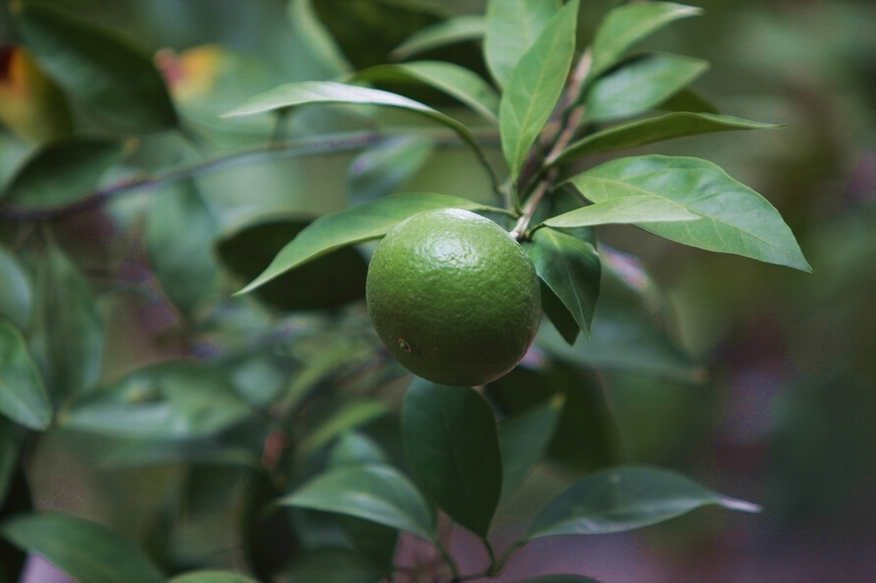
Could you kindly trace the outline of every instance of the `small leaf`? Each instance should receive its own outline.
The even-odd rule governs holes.
[[[709,66],[707,61],[679,55],[653,53],[639,56],[609,72],[596,81],[590,89],[586,101],[585,118],[590,121],[605,121],[634,116],[645,112],[676,94],[704,72]]]
[[[599,202],[632,196],[653,195],[665,197],[704,217],[697,221],[670,223],[640,223],[640,227],[652,233],[677,242],[708,250],[736,254],[766,262],[811,271],[791,231],[775,208],[758,193],[731,178],[716,164],[697,158],[656,156],[627,157],[611,161],[576,176],[570,180],[590,201]]]
[[[257,583],[256,580],[238,573],[229,571],[207,570],[201,570],[187,573],[174,577],[166,582],[169,583]]]
[[[43,146],[24,163],[12,179],[3,194],[4,202],[21,209],[44,209],[63,206],[74,203],[92,192],[100,177],[122,157],[124,149],[122,143],[97,139],[75,137],[50,143]]]
[[[12,5],[17,30],[46,71],[61,87],[88,106],[91,111],[116,131],[126,134],[147,133],[175,127],[179,121],[161,76],[150,60],[111,31],[97,25],[76,18],[51,6],[19,2]]]
[[[407,391],[402,408],[402,435],[407,459],[414,473],[431,499],[454,520],[483,538],[487,535],[502,490],[502,463],[494,413],[485,399],[471,388],[440,386],[417,378]]]
[[[751,121],[724,115],[687,112],[676,112],[612,127],[592,134],[570,145],[552,164],[560,164],[575,158],[594,153],[637,147],[665,140],[708,133],[739,130],[774,129],[782,126]]]
[[[297,80],[316,80],[327,79],[347,74],[352,71],[352,67],[327,29],[319,19],[310,0],[292,0],[288,5],[287,13],[290,20],[295,46]]]
[[[38,371],[30,356],[24,339],[21,334],[12,324],[0,320],[0,412],[19,424],[37,430],[47,430],[53,414],[51,403]]]
[[[386,197],[342,211],[321,217],[304,229],[280,251],[271,263],[258,277],[236,294],[246,293],[256,288],[299,265],[342,247],[380,238],[399,222],[416,213],[431,209],[452,207],[470,210],[489,210],[502,211],[467,199],[435,193],[405,193]]]
[[[683,206],[660,196],[642,195],[633,197],[628,197],[608,200],[583,207],[545,220],[542,224],[556,228],[570,228],[592,226],[603,224],[633,224],[659,222],[694,221],[700,219],[701,215],[690,212]]]
[[[162,583],[164,578],[158,569],[136,546],[97,523],[68,515],[54,512],[39,512],[15,517],[0,524],[0,535],[18,547],[29,552],[41,555],[58,568],[77,580],[93,583]]]
[[[30,283],[24,270],[15,257],[8,249],[0,244],[0,279],[3,283],[0,287],[0,318],[4,316],[22,328],[26,328],[30,320],[33,298]]]
[[[422,136],[410,134],[387,138],[364,150],[354,159],[349,168],[348,187],[351,203],[360,204],[389,194],[410,179],[423,167],[434,151],[434,141]]]
[[[187,361],[169,361],[138,369],[93,395],[75,402],[59,413],[58,423],[64,427],[114,436],[148,439],[189,439],[211,436],[251,415],[252,411],[231,389],[228,380],[205,365]]]
[[[554,108],[561,94],[574,55],[578,5],[578,0],[572,0],[555,14],[539,35],[535,43],[527,50],[511,73],[501,98],[499,113],[501,139],[503,152],[509,167],[512,179],[516,181],[529,151]]]
[[[391,52],[391,56],[397,60],[403,60],[420,53],[455,43],[472,40],[477,40],[483,37],[485,28],[484,17],[479,15],[464,15],[447,19],[421,29],[409,37]]]
[[[535,42],[541,32],[552,18],[561,9],[561,3],[557,0],[489,0],[486,7],[484,37],[484,48],[485,60],[490,71],[499,86],[505,86],[513,70],[521,58]]]
[[[534,232],[532,242],[524,245],[533,261],[539,276],[563,303],[572,315],[580,328],[589,334],[591,324],[600,288],[601,265],[598,253],[590,243],[550,228],[543,228]]]
[[[406,531],[430,540],[435,538],[436,520],[433,512],[415,485],[396,469],[390,466],[371,464],[337,469],[321,474],[281,500],[280,504],[337,513],[354,516]]]
[[[411,80],[428,85],[453,97],[493,124],[498,124],[498,114],[499,98],[494,89],[476,73],[453,63],[438,61],[427,61],[423,60],[400,64],[379,65],[356,73],[352,80],[382,81]]]
[[[529,473],[543,459],[552,440],[562,411],[565,399],[562,394],[557,394],[547,402],[526,412],[514,416],[499,423],[499,437],[502,455],[503,469],[503,481],[502,496],[505,497],[522,485]]]
[[[645,38],[670,23],[680,19],[700,14],[702,10],[695,7],[666,2],[645,2],[628,4],[615,8],[608,13],[596,32],[593,43],[593,60],[589,75],[592,80],[616,64],[626,52]]]
[[[758,513],[760,509],[757,505],[723,496],[708,488],[700,485],[677,473],[661,469],[647,467],[627,466],[600,472],[589,476],[573,485],[547,506],[535,520],[526,534],[526,540],[547,536],[578,534],[603,534],[621,532],[661,522],[706,505],[719,505],[729,509]]]

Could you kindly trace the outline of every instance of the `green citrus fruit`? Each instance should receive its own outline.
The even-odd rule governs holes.
[[[396,359],[411,372],[435,383],[454,386],[477,386],[499,378],[519,363],[534,340],[541,314],[539,282],[533,264],[524,250],[510,235],[493,221],[462,209],[437,209],[418,213],[401,222],[386,235],[372,257],[366,280],[366,296],[369,314],[379,337]]]

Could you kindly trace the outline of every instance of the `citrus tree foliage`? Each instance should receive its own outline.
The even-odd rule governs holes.
[[[50,3],[18,0],[9,5],[16,42],[0,49],[0,120],[4,122],[0,218],[0,500],[7,500],[0,532],[8,547],[39,554],[80,581],[246,582],[284,574],[291,581],[379,581],[392,579],[398,557],[419,538],[441,559],[417,565],[434,581],[498,575],[516,551],[538,537],[615,533],[654,524],[706,505],[757,512],[757,505],[722,495],[671,469],[626,462],[622,425],[614,415],[630,397],[613,378],[642,378],[657,391],[706,386],[704,368],[675,338],[662,298],[639,259],[599,243],[600,225],[629,224],[676,243],[806,271],[809,267],[788,227],[768,200],[705,158],[624,153],[628,149],[685,136],[776,127],[722,113],[687,87],[709,66],[698,58],[639,50],[638,43],[700,9],[670,2],[620,3],[586,30],[579,30],[579,0],[488,0],[483,14],[458,16],[428,2],[293,0],[264,18],[289,60],[271,64],[218,44],[150,54],[126,32]],[[364,279],[372,243],[410,215],[437,208],[464,208],[494,219],[521,243],[537,267],[545,319],[533,350],[521,366],[485,387],[443,387],[407,375],[378,342],[363,309]],[[150,532],[132,533],[124,522],[101,524],[65,513],[26,511],[11,494],[38,442],[53,433],[88,442],[83,460],[105,469],[174,468],[177,492],[151,508]],[[562,467],[565,490],[542,506],[510,546],[494,547],[496,521],[536,467]],[[476,573],[462,572],[446,541],[453,528],[466,528],[482,541],[489,561]],[[167,322],[161,331],[147,318],[134,333],[109,324],[121,310],[152,307]],[[137,337],[152,343],[152,355],[123,347]],[[556,575],[531,581],[592,581],[580,575]],[[206,528],[191,546],[192,524],[223,526]],[[216,551],[230,542],[239,551],[232,558]]]

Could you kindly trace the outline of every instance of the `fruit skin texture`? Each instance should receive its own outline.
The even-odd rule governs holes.
[[[466,210],[445,208],[421,212],[401,222],[387,234],[373,255],[366,278],[366,298],[369,315],[381,341],[402,365],[415,374],[438,384],[454,386],[478,386],[501,377],[517,365],[533,342],[540,321],[541,307],[539,282],[533,263],[520,245],[503,229],[492,221]]]

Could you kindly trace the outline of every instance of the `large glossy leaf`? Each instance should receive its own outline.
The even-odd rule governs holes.
[[[38,554],[72,577],[80,581],[92,583],[162,583],[164,578],[160,571],[138,548],[128,541],[119,537],[105,527],[94,522],[55,512],[41,512],[15,517],[0,524],[0,534],[15,545],[29,552]]]
[[[490,71],[499,86],[505,86],[513,70],[523,55],[536,41],[540,33],[561,7],[559,0],[488,0],[486,8],[484,31],[484,46],[485,60]]]
[[[434,142],[423,135],[398,135],[384,140],[364,150],[353,161],[349,167],[348,186],[351,203],[360,204],[389,194],[409,180],[422,168],[434,151]]]
[[[573,228],[606,224],[635,224],[657,222],[661,223],[699,220],[701,216],[689,211],[682,205],[660,196],[644,195],[640,196],[611,199],[589,205],[545,220],[543,224],[556,228]]]
[[[303,263],[345,246],[380,238],[405,218],[422,211],[438,208],[455,207],[470,210],[498,210],[485,205],[458,197],[434,193],[404,193],[390,196],[319,218],[303,230],[279,252],[273,261],[258,277],[237,293],[246,293]]]
[[[392,466],[371,464],[340,468],[321,474],[281,500],[281,504],[354,516],[412,533],[430,540],[434,539],[436,532],[436,519],[433,511],[414,484]]]
[[[439,386],[418,378],[407,391],[402,408],[402,435],[407,459],[414,473],[432,500],[454,520],[482,537],[486,537],[501,493],[502,485],[502,462],[494,413],[485,399],[471,388]]]
[[[703,506],[716,505],[735,510],[758,512],[760,508],[754,504],[724,496],[677,473],[662,469],[647,467],[629,466],[603,471],[589,476],[570,487],[547,506],[534,521],[526,535],[527,539],[558,535],[581,534],[605,534],[625,531],[665,521]]]
[[[256,580],[238,573],[229,571],[207,570],[201,570],[187,573],[174,577],[166,582],[169,583],[257,583]]]
[[[177,116],[161,76],[150,60],[113,32],[102,27],[79,19],[45,4],[18,2],[13,7],[18,31],[49,75],[69,93],[87,105],[92,112],[116,131],[127,134],[146,133],[174,127],[177,123]]]
[[[19,330],[9,323],[0,319],[0,413],[20,424],[32,429],[43,430],[49,426],[53,413],[51,403],[38,371],[30,356],[26,343]]]
[[[33,300],[31,286],[25,271],[10,251],[0,244],[0,279],[3,283],[0,287],[0,317],[5,317],[24,329],[30,320],[31,310]]]
[[[119,142],[90,138],[75,137],[53,142],[41,147],[19,169],[3,193],[4,202],[22,209],[43,209],[61,206],[75,202],[91,193],[101,176],[121,158],[124,146]]]
[[[253,412],[231,389],[226,378],[204,365],[186,361],[170,361],[149,366],[136,370],[92,396],[73,403],[59,413],[58,423],[65,427],[107,435],[148,439],[189,439],[210,436],[240,421]]]
[[[675,223],[639,223],[641,228],[673,241],[713,251],[732,253],[759,260],[807,271],[811,270],[800,249],[793,234],[776,209],[758,193],[733,179],[715,164],[698,158],[655,156],[620,158],[573,177],[571,181],[590,201],[599,202],[632,196],[653,195],[667,198],[702,216],[701,220]]]
[[[638,115],[662,103],[677,93],[705,71],[708,67],[708,61],[680,55],[653,53],[635,58],[606,74],[595,82],[589,92],[586,100],[585,119],[592,121],[605,121]]]
[[[503,478],[502,497],[506,496],[518,488],[536,465],[543,459],[552,440],[562,411],[565,399],[562,394],[556,394],[549,401],[523,413],[501,421],[498,427],[503,466]]]
[[[503,152],[509,167],[512,179],[516,181],[529,151],[554,108],[562,92],[575,50],[578,0],[572,0],[551,18],[547,25],[542,29],[535,42],[523,55],[511,73],[501,98],[499,113],[501,139]]]
[[[311,0],[292,0],[288,5],[288,14],[292,29],[295,52],[297,80],[308,80],[329,79],[347,74],[352,71],[352,67],[326,28],[315,13]]]
[[[524,245],[532,260],[539,276],[560,300],[573,317],[578,326],[589,335],[590,327],[600,289],[601,263],[596,249],[588,242],[550,228],[542,228],[534,232],[532,242]]]
[[[379,65],[356,73],[352,80],[385,81],[410,80],[428,85],[453,97],[476,112],[489,122],[497,124],[499,98],[494,89],[476,73],[453,63],[438,61],[428,61],[424,60],[400,64]]]
[[[477,15],[465,15],[451,18],[423,28],[409,37],[390,53],[396,60],[404,60],[416,54],[451,44],[471,40],[476,40],[483,37],[485,29],[485,21],[483,16]]]
[[[595,78],[617,63],[626,52],[645,38],[673,21],[700,14],[701,10],[695,7],[666,2],[646,2],[642,3],[632,3],[617,7],[608,13],[596,32],[592,46],[593,59],[590,71],[590,78]]]
[[[708,133],[739,130],[773,129],[781,126],[751,121],[725,115],[689,112],[676,112],[615,126],[589,135],[573,143],[555,160],[553,164],[561,164],[574,158],[594,153],[637,147],[665,140]]]

